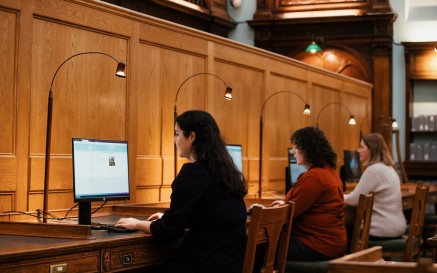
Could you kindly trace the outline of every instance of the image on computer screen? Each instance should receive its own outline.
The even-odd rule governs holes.
[[[129,174],[128,153],[128,145],[126,141],[102,140],[81,138],[72,138],[73,184],[74,202],[78,203],[78,223],[82,225],[91,225],[91,202],[98,201],[125,200],[130,200]]]
[[[237,144],[226,144],[226,148],[232,159],[238,170],[242,173],[243,173],[242,151],[242,146]]]
[[[127,200],[130,198],[128,156],[128,145],[126,141],[101,140],[78,138],[73,138],[72,145],[74,202],[89,201]]]
[[[359,158],[359,154],[356,151],[352,150],[344,150],[344,180],[353,182],[354,181],[359,181],[360,178],[362,173],[361,171],[361,167]]]
[[[293,154],[292,152],[292,148],[288,148],[289,169],[289,173],[291,184],[291,186],[294,186],[300,174],[307,171],[306,167],[301,165],[298,165],[296,159]]]

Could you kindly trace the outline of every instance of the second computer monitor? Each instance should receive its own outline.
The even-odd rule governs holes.
[[[238,144],[226,144],[226,148],[238,170],[242,173],[243,171],[242,152],[242,146]]]
[[[288,192],[295,184],[299,175],[308,170],[303,166],[297,164],[297,160],[292,152],[292,148],[288,148],[288,159],[289,163],[286,169],[286,192]]]
[[[361,170],[359,155],[356,151],[352,150],[344,150],[344,178],[342,178],[342,180],[347,181],[359,181],[360,178],[362,173]]]

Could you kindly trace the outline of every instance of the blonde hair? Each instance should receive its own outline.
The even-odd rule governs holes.
[[[386,143],[384,139],[381,134],[377,133],[372,133],[363,137],[363,141],[368,148],[370,152],[370,156],[369,160],[366,164],[366,165],[370,165],[381,162],[389,166],[394,166],[394,161],[389,151]]]

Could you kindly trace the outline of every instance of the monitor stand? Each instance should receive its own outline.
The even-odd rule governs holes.
[[[78,221],[79,224],[82,225],[91,225],[91,202],[79,202]]]

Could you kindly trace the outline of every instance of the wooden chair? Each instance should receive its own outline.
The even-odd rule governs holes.
[[[294,203],[289,202],[284,205],[279,207],[270,207],[264,208],[256,206],[253,207],[250,222],[248,229],[248,238],[242,273],[253,273],[255,262],[255,257],[262,262],[261,267],[261,271],[264,273],[284,273],[287,254],[294,210]],[[263,252],[263,256],[260,260],[257,251],[259,245],[266,246]]]
[[[385,259],[406,261],[415,261],[419,255],[422,241],[422,235],[428,192],[428,186],[418,185],[416,188],[411,218],[409,225],[407,236],[399,239],[373,241],[369,241],[369,246],[382,246],[383,250],[383,256]]]
[[[357,207],[355,220],[353,233],[350,248],[350,254],[367,248],[368,243],[369,239],[369,234],[372,212],[374,195],[375,194],[371,193],[367,195],[361,194],[359,198],[359,202]]]
[[[354,227],[353,232],[352,239],[350,247],[350,253],[356,252],[367,248],[371,219],[374,195],[371,193],[367,195],[360,195],[358,204],[355,215]],[[328,261],[286,261],[286,272],[295,273],[324,273],[328,272]]]

